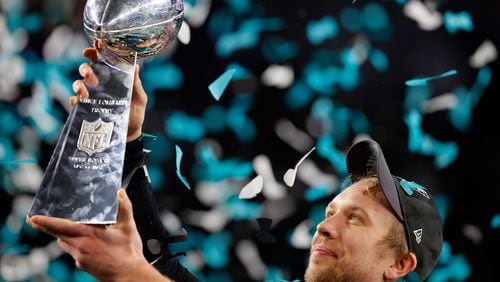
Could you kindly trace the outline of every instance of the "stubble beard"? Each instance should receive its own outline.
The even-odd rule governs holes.
[[[336,263],[332,264],[325,268],[318,270],[311,267],[315,259],[319,261],[319,258],[310,257],[309,264],[306,270],[305,277],[304,275],[305,282],[350,282],[369,281],[366,276],[362,273],[356,271],[359,267],[352,265],[344,265],[342,266]]]

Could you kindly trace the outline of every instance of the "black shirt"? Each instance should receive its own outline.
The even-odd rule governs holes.
[[[134,219],[143,244],[143,251],[144,255],[149,262],[154,262],[153,266],[161,273],[171,279],[177,282],[187,281],[185,282],[200,281],[183,266],[179,262],[176,257],[178,255],[172,255],[168,246],[168,235],[161,221],[155,199],[144,171],[143,167],[146,163],[147,155],[144,151],[144,146],[142,140],[138,139],[127,143],[125,157],[123,173],[123,185],[126,189],[127,194],[131,201],[133,206]],[[148,241],[156,243],[159,248],[148,248]]]

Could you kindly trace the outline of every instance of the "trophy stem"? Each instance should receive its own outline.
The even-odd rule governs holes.
[[[29,215],[43,215],[69,219],[76,222],[94,224],[106,224],[115,223],[117,218],[117,199],[116,194],[122,183],[122,175],[135,66],[136,54],[134,62],[130,63],[117,57],[104,57],[99,54],[97,60],[90,65],[99,82],[96,88],[85,85],[90,96],[84,99],[80,98],[70,113],[59,138],[44,175],[41,186],[34,199]]]

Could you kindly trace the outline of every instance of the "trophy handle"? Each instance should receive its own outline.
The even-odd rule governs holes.
[[[90,97],[84,99],[80,98],[70,113],[59,138],[54,151],[45,172],[40,188],[35,197],[29,215],[43,215],[69,219],[76,222],[94,224],[108,224],[115,223],[117,218],[117,191],[122,185],[122,175],[135,66],[135,62],[129,62],[114,56],[103,56],[98,52],[97,60],[91,63],[91,67],[98,80],[98,85],[94,87],[86,86]]]

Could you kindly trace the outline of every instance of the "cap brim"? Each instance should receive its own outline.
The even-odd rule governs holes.
[[[351,177],[355,175],[366,175],[371,172],[375,172],[376,173],[383,192],[389,203],[399,219],[404,222],[401,206],[396,185],[393,180],[393,177],[385,160],[385,158],[378,143],[372,140],[363,140],[353,145],[348,151],[346,159],[347,159],[347,168]]]

